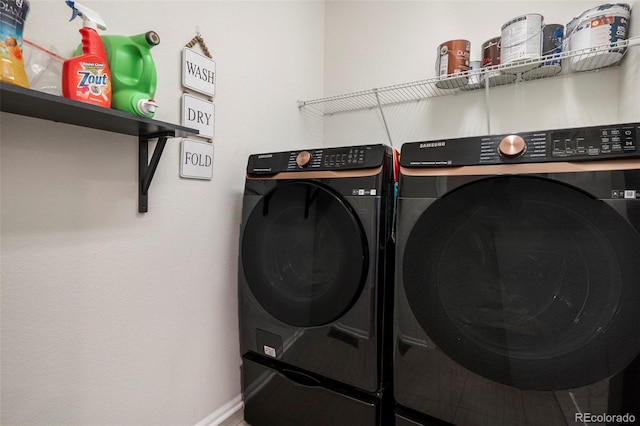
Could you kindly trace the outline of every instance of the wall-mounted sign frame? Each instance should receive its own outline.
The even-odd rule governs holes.
[[[186,47],[183,50],[182,79],[182,83],[184,87],[212,97],[215,96],[216,63],[211,59],[192,50]]]
[[[213,138],[215,131],[215,107],[213,103],[204,99],[185,93],[182,98],[182,119],[181,124],[186,127],[197,129],[199,132],[198,136],[208,138]]]
[[[183,139],[181,145],[181,153],[180,176],[184,178],[208,180],[211,180],[213,176],[213,166],[214,146],[210,143],[188,139]]]

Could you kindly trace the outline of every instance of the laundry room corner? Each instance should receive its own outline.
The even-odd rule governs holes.
[[[0,77],[0,425],[411,426],[448,423],[463,426],[586,424],[584,414],[640,416],[640,166],[640,0],[611,4],[601,0],[78,0],[0,0],[1,18],[28,7],[23,45],[36,46],[39,57],[0,30],[0,65],[24,61],[31,88]],[[152,63],[158,84],[140,103],[108,106],[91,104],[63,89],[64,62],[81,54],[84,34],[94,29],[101,35],[143,40],[151,57],[124,67],[137,91],[156,83],[139,79]],[[215,64],[215,93],[201,92],[184,82],[185,49]],[[184,176],[184,138],[212,150],[210,177]],[[207,134],[188,126],[188,98],[206,104]],[[578,28],[607,30],[610,44],[595,45],[602,33],[581,39],[588,47],[571,51],[569,41]],[[96,11],[107,28],[84,16],[82,11]],[[45,60],[50,80],[36,79]],[[117,56],[105,37],[105,57]],[[522,57],[505,61],[510,48]],[[106,82],[86,71],[79,76]],[[83,93],[96,95],[97,83]],[[520,40],[503,43],[503,34]]]

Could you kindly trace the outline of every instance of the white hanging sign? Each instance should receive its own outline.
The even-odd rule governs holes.
[[[216,66],[215,61],[190,49],[185,47],[183,50],[182,81],[183,86],[193,90],[213,97],[215,94],[215,84]]]
[[[183,139],[181,145],[181,155],[180,176],[184,178],[211,180],[213,175],[213,154],[214,148],[213,144],[189,139]]]
[[[197,129],[199,132],[198,136],[212,138],[214,137],[215,125],[215,107],[213,103],[197,97],[187,94],[183,94],[182,107],[182,120],[181,124],[186,127]]]

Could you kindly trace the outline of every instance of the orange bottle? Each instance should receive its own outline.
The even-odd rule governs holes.
[[[29,84],[25,70],[22,53],[23,32],[26,17],[28,13],[30,4],[28,0],[9,0],[0,2],[0,82],[4,82],[22,87],[29,88]]]
[[[80,30],[82,37],[82,55],[68,59],[63,63],[62,78],[62,93],[64,97],[104,107],[110,108],[112,95],[111,84],[111,76],[106,55],[102,41],[95,28],[106,29],[106,25],[97,13],[77,2],[67,0],[66,3],[73,9],[74,13],[71,19],[80,16],[83,20],[83,26]]]

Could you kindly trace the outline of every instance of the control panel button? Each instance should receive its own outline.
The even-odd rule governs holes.
[[[501,155],[505,157],[512,158],[519,156],[523,154],[526,148],[526,143],[524,139],[520,136],[516,135],[510,135],[505,137],[500,141],[498,146],[498,150]]]
[[[296,159],[296,163],[298,167],[303,168],[309,165],[312,159],[312,155],[310,152],[306,151],[302,151],[297,155]]]

